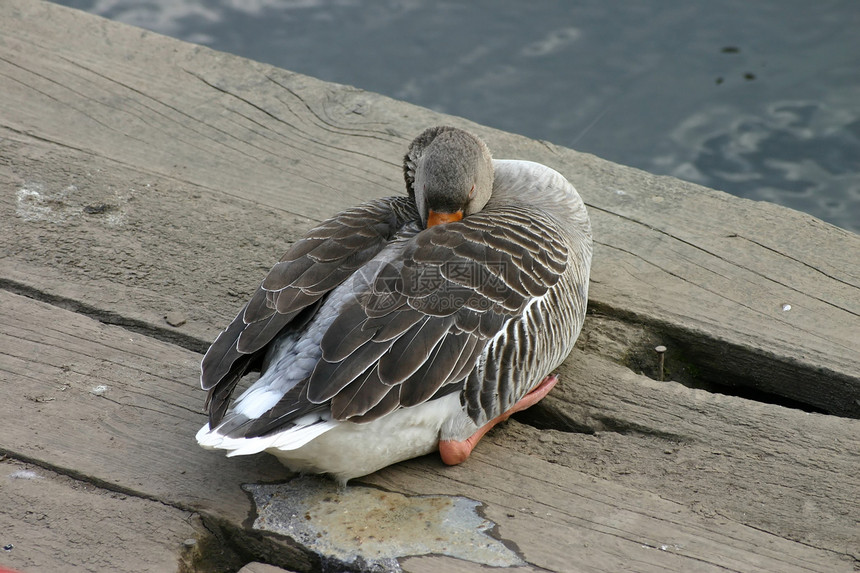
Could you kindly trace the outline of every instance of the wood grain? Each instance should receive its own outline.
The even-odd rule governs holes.
[[[528,451],[534,441],[545,440],[555,462],[570,466],[574,453],[602,465],[592,473],[635,488],[642,488],[706,513],[713,513],[780,536],[847,554],[858,553],[860,502],[856,494],[860,489],[860,421],[806,412],[689,388],[673,382],[659,382],[618,367],[604,358],[576,350],[559,371],[562,382],[541,406],[550,415],[563,416],[596,436],[558,432],[543,438],[532,428],[520,427],[509,447]],[[811,529],[804,516],[814,511],[818,525]]]
[[[0,512],[0,528],[3,546],[9,548],[0,553],[0,566],[28,572],[51,571],[119,571],[140,573],[177,570],[192,548],[203,527],[191,513],[156,502],[101,489],[40,468],[7,459],[0,464],[0,499],[3,508]]]

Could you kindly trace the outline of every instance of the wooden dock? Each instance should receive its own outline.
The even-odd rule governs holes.
[[[780,206],[743,200],[671,178],[655,176],[547,143],[505,133],[351,87],[328,83],[35,0],[0,2],[0,512],[0,566],[26,571],[234,571],[254,561],[297,571],[338,571],[347,566],[309,543],[255,527],[264,511],[252,495],[256,484],[290,485],[293,476],[267,455],[232,460],[197,447],[192,437],[205,420],[198,381],[200,355],[293,240],[316,222],[358,201],[404,192],[400,160],[412,137],[429,125],[457,124],[483,136],[497,157],[536,160],[560,171],[577,187],[589,207],[596,237],[589,315],[580,343],[560,371],[562,382],[543,404],[490,433],[466,464],[449,469],[433,455],[385,469],[331,494],[360,513],[357,491],[408,504],[460,496],[476,501],[489,537],[516,557],[512,571],[858,571],[860,554],[860,236]],[[423,572],[488,570],[466,554],[433,549],[380,561],[353,561],[353,568]],[[364,530],[351,533],[358,552],[391,515],[367,512]],[[654,347],[666,346],[662,376]],[[273,570],[257,563],[245,571]]]

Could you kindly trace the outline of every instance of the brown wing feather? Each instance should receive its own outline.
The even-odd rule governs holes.
[[[534,358],[530,342],[519,346],[510,343],[514,337],[526,338],[523,313],[534,297],[542,297],[552,290],[567,268],[567,251],[554,220],[536,213],[525,214],[507,207],[503,213],[487,210],[455,223],[430,228],[408,239],[400,256],[363,281],[364,289],[348,300],[321,340],[322,358],[305,383],[287,393],[277,405],[250,426],[245,435],[251,437],[276,431],[290,424],[297,417],[313,411],[328,412],[336,419],[367,423],[402,407],[413,406],[454,391],[462,391],[468,415],[481,424],[527,392],[501,364],[519,364]],[[286,295],[291,290],[278,284],[285,277],[296,280],[295,272],[281,267],[277,276],[263,285]],[[321,247],[299,246],[302,256],[313,256]],[[539,310],[532,313],[532,327],[545,324]],[[294,312],[292,303],[285,310]]]
[[[378,368],[374,365],[367,369],[365,373],[346,387],[331,399],[331,413],[337,419],[348,419],[353,416],[365,413],[376,406],[392,390],[391,386],[383,383],[380,379],[378,373]]]
[[[546,235],[521,226],[520,221],[528,220],[530,225],[554,225],[552,220],[533,214],[527,218],[518,212],[509,219],[489,209],[459,222],[427,229],[411,239],[399,258],[382,267],[362,292],[349,301],[321,341],[323,358],[308,379],[308,400],[321,404],[331,401],[333,417],[366,423],[398,407],[414,406],[470,382],[476,419],[497,408],[499,391],[492,397],[496,402],[490,407],[486,378],[499,375],[493,371],[474,375],[477,359],[512,318],[521,316],[532,297],[543,295],[557,283],[567,264],[564,244],[544,246]],[[463,380],[472,372],[475,382]],[[502,346],[497,352],[512,352]],[[519,389],[505,389],[507,395]]]
[[[280,262],[274,266],[250,301],[229,326],[215,340],[205,355],[201,365],[201,386],[208,391],[207,404],[211,426],[216,425],[222,418],[235,385],[250,365],[261,358],[267,344],[306,310],[321,300],[325,295],[378,253],[407,222],[417,219],[414,203],[407,197],[391,197],[362,204],[322,223],[291,247]]]

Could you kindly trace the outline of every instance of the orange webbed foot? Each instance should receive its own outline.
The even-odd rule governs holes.
[[[450,465],[456,465],[465,461],[482,437],[497,424],[506,420],[513,414],[531,407],[545,397],[558,381],[558,376],[553,374],[546,377],[533,389],[524,396],[508,410],[479,428],[477,432],[464,441],[444,440],[439,442],[439,450],[443,463]]]

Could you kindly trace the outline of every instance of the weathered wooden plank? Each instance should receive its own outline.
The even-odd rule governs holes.
[[[788,209],[738,199],[669,178],[656,177],[566,149],[493,130],[352,88],[330,84],[162,37],[41,2],[11,0],[0,7],[0,96],[6,104],[0,122],[0,214],[9,224],[0,229],[0,280],[15,288],[52,297],[117,322],[137,324],[198,347],[229,319],[264,271],[294,237],[315,221],[361,199],[401,192],[399,160],[410,138],[429,123],[456,123],[484,135],[497,156],[537,160],[559,169],[579,188],[591,209],[597,243],[590,300],[601,309],[651,325],[680,357],[695,366],[703,381],[736,383],[787,397],[842,415],[860,417],[860,288],[860,237]],[[182,300],[165,296],[167,292],[184,292]]]
[[[115,489],[157,499],[175,506],[214,512],[239,524],[248,517],[249,503],[240,483],[284,477],[282,466],[265,457],[246,459],[239,463],[201,454],[192,436],[205,421],[197,388],[189,383],[199,365],[199,356],[176,346],[152,340],[30,299],[0,291],[2,310],[0,370],[4,396],[2,421],[3,447],[9,454],[76,476],[80,476]]]
[[[758,504],[749,504],[745,524],[730,515],[696,509],[667,497],[591,475],[572,449],[561,464],[535,449],[532,455],[516,451],[507,432],[494,432],[464,466],[445,468],[435,455],[394,466],[362,481],[406,494],[464,495],[484,503],[484,514],[498,525],[498,535],[515,546],[530,565],[552,571],[637,569],[642,570],[851,571],[853,561],[841,551],[829,550],[821,539],[837,529],[820,524],[831,519],[825,497],[838,502],[853,491],[851,465],[856,459],[856,425],[834,436],[828,423],[836,419],[769,406],[807,436],[805,442],[783,444],[773,455],[790,461],[809,454],[812,460],[802,480],[789,480],[780,492],[765,488],[736,494],[773,503],[802,494],[817,481],[842,491],[823,491],[802,514],[766,511]],[[197,371],[198,354],[34,300],[0,291],[0,387],[5,398],[0,407],[0,428],[5,452],[130,495],[159,501],[190,511],[199,511],[238,532],[246,528],[251,506],[240,487],[242,483],[281,480],[287,473],[267,456],[232,460],[196,447],[191,436],[205,418],[199,410],[201,393],[188,383]],[[714,396],[672,384],[673,392],[692,395],[699,411],[702,436],[717,428],[728,444],[723,451],[739,457],[738,466],[764,480],[777,480],[784,465],[760,464],[755,448],[750,456],[739,456],[750,442],[761,440],[753,420],[761,414],[756,408],[745,414],[744,401],[734,398],[736,430],[731,432],[723,421],[712,427]],[[773,519],[786,530],[812,529],[801,544],[761,528],[760,519]],[[607,375],[585,360],[581,371],[563,374],[583,380]],[[665,430],[676,413],[657,409],[652,424]],[[848,452],[829,447],[835,437],[843,440]],[[426,570],[426,558],[415,561],[415,571]],[[854,514],[850,498],[845,506],[849,517]],[[850,540],[852,533],[841,531],[841,539]],[[661,489],[641,481],[649,490]]]
[[[69,571],[102,571],[145,572],[179,570],[180,561],[184,563],[203,527],[193,514],[157,502],[110,492],[37,467],[6,459],[0,465],[0,540],[5,549],[0,554],[0,566],[28,572]]]
[[[822,570],[832,567],[848,570],[853,563],[843,555],[827,552],[806,555],[793,549],[799,544],[745,526],[721,516],[703,517],[685,507],[652,494],[621,486],[529,456],[516,453],[492,443],[482,448],[468,464],[437,473],[432,471],[434,461],[425,459],[374,474],[365,481],[408,493],[426,493],[447,489],[471,497],[478,495],[485,504],[484,515],[503,524],[501,530],[504,537],[517,543],[525,559],[538,567],[556,571],[617,571],[633,569],[641,571],[753,571]],[[747,535],[756,530],[755,539]]]
[[[691,389],[672,382],[658,382],[624,369],[596,355],[576,350],[558,372],[563,382],[541,405],[545,415],[570,420],[580,428],[598,433],[598,438],[582,433],[540,432],[528,426],[512,426],[505,431],[512,441],[503,443],[512,449],[539,454],[559,464],[580,467],[584,460],[598,464],[591,473],[637,489],[646,489],[664,498],[784,537],[843,554],[860,555],[860,422]],[[814,529],[804,517],[812,510],[816,515]]]

